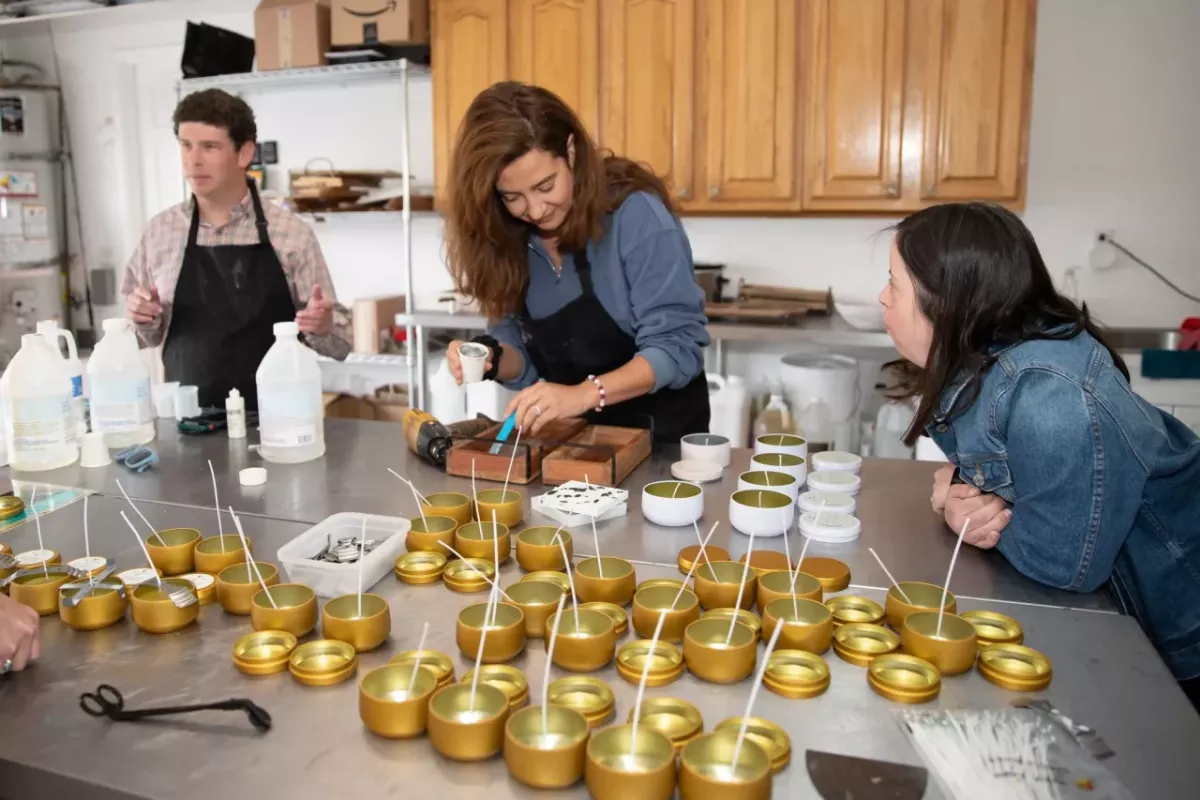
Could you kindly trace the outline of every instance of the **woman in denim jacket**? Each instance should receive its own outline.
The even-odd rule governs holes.
[[[935,206],[908,217],[896,226],[888,284],[880,295],[888,331],[903,359],[893,365],[900,376],[896,396],[921,398],[907,441],[911,445],[923,431],[934,439],[952,463],[936,475],[932,502],[955,532],[969,518],[965,541],[981,548],[997,548],[1023,575],[1049,586],[1086,593],[1108,585],[1118,607],[1135,616],[1195,705],[1200,709],[1200,440],[1184,424],[1138,397],[1130,388],[1126,366],[1082,309],[1058,294],[1030,232],[1014,214],[991,204],[961,203]]]

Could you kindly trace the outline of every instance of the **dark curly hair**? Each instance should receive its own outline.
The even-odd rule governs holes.
[[[235,149],[239,149],[248,142],[254,143],[257,139],[257,129],[253,111],[243,99],[216,88],[199,91],[188,95],[178,103],[173,115],[174,131],[177,137],[182,123],[200,123],[226,129]]]

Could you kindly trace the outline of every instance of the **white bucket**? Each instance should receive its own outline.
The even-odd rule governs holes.
[[[792,413],[804,437],[813,442],[830,444],[840,449],[855,450],[854,441],[857,437],[857,414],[861,398],[859,383],[859,366],[857,360],[843,355],[823,355],[797,354],[783,357],[780,375]]]

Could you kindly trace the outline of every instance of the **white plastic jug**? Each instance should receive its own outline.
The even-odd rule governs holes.
[[[748,393],[743,379],[737,376],[708,375],[710,415],[709,432],[727,437],[734,447],[747,447],[749,443],[750,418],[750,406]]]
[[[88,361],[87,371],[90,394],[91,427],[93,431],[103,433],[106,447],[114,449],[147,443],[155,438],[155,430],[150,375],[140,355],[138,342],[129,320],[125,318],[111,318],[103,321],[104,334]]]
[[[65,362],[41,334],[23,334],[21,347],[0,378],[0,394],[4,407],[4,431],[10,466],[16,471],[38,471],[56,469],[73,464],[78,458],[79,452],[71,406],[71,383]]]
[[[295,322],[277,322],[273,328],[276,340],[261,362],[256,372],[261,456],[268,461],[278,463],[301,463],[321,457],[325,451],[321,372],[316,354],[298,340],[299,328]]]
[[[37,323],[37,332],[45,337],[48,343],[61,354],[59,340],[65,341],[67,350],[66,363],[72,383],[72,411],[76,426],[76,436],[81,441],[84,434],[88,432],[84,401],[85,397],[84,374],[83,366],[79,358],[75,341],[71,332],[61,328],[56,320],[44,320]]]

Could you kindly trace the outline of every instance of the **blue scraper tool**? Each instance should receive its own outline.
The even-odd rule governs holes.
[[[496,438],[496,442],[489,448],[489,453],[493,455],[499,455],[502,449],[502,445],[511,434],[516,424],[516,412],[514,411],[506,420],[503,425]]]

